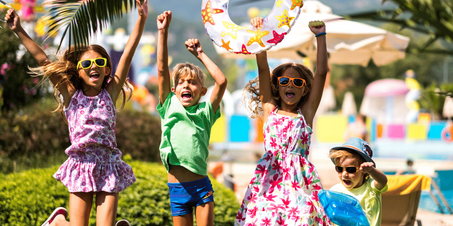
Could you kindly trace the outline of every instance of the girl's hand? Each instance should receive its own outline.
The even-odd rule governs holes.
[[[251,24],[251,25],[257,29],[261,28],[263,25],[263,18],[261,17],[256,17],[250,20]]]
[[[309,28],[315,35],[323,32],[326,32],[325,23],[322,21],[310,21],[309,24]]]
[[[172,15],[171,11],[165,11],[157,17],[157,26],[158,30],[168,30],[169,26],[171,21]]]
[[[188,39],[185,43],[185,45],[188,51],[192,53],[193,55],[197,57],[201,55],[203,52],[202,46],[198,39]]]
[[[148,16],[148,0],[144,0],[143,4],[141,4],[140,0],[136,0],[137,8],[140,18],[141,17],[147,18]]]
[[[370,173],[374,168],[373,166],[375,165],[371,162],[365,162],[360,165],[360,170],[364,173]]]
[[[17,14],[14,9],[9,9],[6,14],[4,19],[7,23],[7,24],[10,28],[10,29],[14,31],[21,27],[20,22],[19,16]]]

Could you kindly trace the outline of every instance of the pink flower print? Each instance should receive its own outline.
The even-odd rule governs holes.
[[[78,103],[78,100],[74,98],[72,100],[72,104],[75,105],[79,104]]]
[[[94,121],[90,119],[91,120],[87,120],[86,123],[88,125],[93,125],[94,123]]]
[[[281,199],[282,202],[285,207],[285,208],[289,208],[289,205],[291,201],[290,202],[289,197],[286,197],[286,199]]]
[[[318,193],[319,192],[315,191],[311,193],[313,194],[312,195],[311,199],[317,202],[319,202],[319,198]],[[314,185],[320,188],[320,186],[319,186],[316,184]]]
[[[240,214],[239,212],[236,218],[238,221],[239,222],[245,221],[245,217],[243,215],[241,211]]]
[[[270,226],[271,220],[272,219],[270,219],[266,217],[266,218],[262,220],[262,224],[259,225],[263,226]]]
[[[308,190],[310,184],[313,182],[313,178],[311,177],[305,177],[304,175],[303,179],[304,178],[305,185]]]
[[[81,104],[79,104],[78,107],[78,109],[83,109],[83,105]]]
[[[267,201],[274,202],[274,198],[278,197],[276,196],[271,194],[267,195],[265,194],[267,193],[263,194],[263,197],[266,198]]]
[[[256,216],[257,210],[258,212],[258,208],[259,207],[255,206],[253,208],[248,210],[248,212],[251,217],[251,218],[255,218]]]
[[[307,200],[305,204],[307,205],[309,209],[309,213],[311,213],[315,212],[315,208],[314,204],[311,200]]]
[[[257,194],[254,193],[252,194],[248,197],[246,198],[250,201],[248,202],[255,203],[257,199]]]
[[[109,106],[107,106],[107,110],[110,111],[113,109]]]
[[[282,174],[285,180],[289,180],[291,176],[289,172],[290,172],[290,168],[289,167],[286,167],[282,168]]]
[[[322,189],[321,186],[317,185],[319,184],[314,184],[313,186],[314,190],[321,190]],[[318,197],[317,195],[316,198]]]
[[[262,177],[266,170],[264,165],[258,165],[256,171],[255,169],[255,174],[260,176],[261,177]]]
[[[266,161],[266,162],[270,160],[271,160],[272,156],[273,156],[272,152],[268,152],[268,155],[264,158]]]
[[[255,221],[251,223],[248,223],[244,226],[257,226],[256,222],[257,224],[257,220],[255,220]]]
[[[270,142],[271,148],[275,149],[277,147],[276,138],[274,137],[270,137]]]
[[[289,211],[289,218],[290,216],[293,220],[294,218],[292,217],[297,216],[298,216],[300,211],[299,212],[298,207],[291,207]]]
[[[290,183],[293,185],[291,185],[294,190],[296,191],[301,188],[300,187],[299,183],[295,180]]]
[[[272,170],[276,171],[280,171],[280,165],[279,164],[274,162],[272,165]]]
[[[84,115],[82,114],[85,114],[85,111],[81,110],[80,113],[80,114]]]
[[[283,219],[280,215],[279,218],[276,223],[280,226],[287,226],[286,222],[285,224],[285,219]]]
[[[253,186],[253,191],[255,192],[259,192],[259,186]]]
[[[266,209],[274,213],[279,213],[277,212],[281,209],[284,210],[283,205],[280,205],[278,204],[273,203]]]
[[[103,100],[100,100],[99,103],[101,106],[105,106],[106,104],[107,103]]]
[[[308,173],[311,173],[309,174],[313,173],[314,169],[315,168],[311,165],[309,165],[308,169]]]
[[[303,145],[304,144],[305,145],[309,143],[309,141],[310,141],[308,136],[301,136],[300,139]]]

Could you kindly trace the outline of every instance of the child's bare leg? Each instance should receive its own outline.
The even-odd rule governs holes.
[[[105,226],[105,225],[109,226],[113,226],[115,223],[117,214],[117,210],[119,194],[115,193],[99,192],[100,193],[96,193],[96,225],[101,226],[99,225]]]
[[[88,226],[91,208],[93,197],[93,193],[87,193],[79,192],[77,193],[70,193],[69,206],[69,215],[71,220],[70,222],[66,221],[65,217],[62,215],[58,215],[52,223],[51,226]]]
[[[193,213],[190,213],[185,215],[179,216],[173,216],[173,220],[174,226],[193,226]]]
[[[197,226],[213,226],[214,216],[214,203],[212,202],[207,202],[196,207],[195,212],[197,224]]]

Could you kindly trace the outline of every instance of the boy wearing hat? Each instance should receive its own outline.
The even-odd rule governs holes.
[[[331,149],[329,156],[334,164],[341,183],[333,186],[330,190],[336,191],[350,195],[358,199],[363,210],[364,211],[371,226],[381,226],[381,215],[382,211],[381,194],[387,191],[388,188],[386,175],[381,171],[375,168],[376,164],[371,158],[373,154],[371,149],[366,141],[356,137],[352,137],[342,145]]]

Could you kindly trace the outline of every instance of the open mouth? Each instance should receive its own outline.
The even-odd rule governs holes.
[[[90,79],[94,80],[98,80],[100,75],[98,72],[94,71],[92,71],[89,75]]]
[[[189,92],[183,92],[181,95],[181,99],[186,100],[190,100],[192,98],[192,94]]]
[[[352,181],[343,179],[343,184],[349,186],[352,184]]]
[[[295,94],[294,92],[290,91],[289,91],[285,93],[287,98],[292,99],[290,98],[294,98]]]

